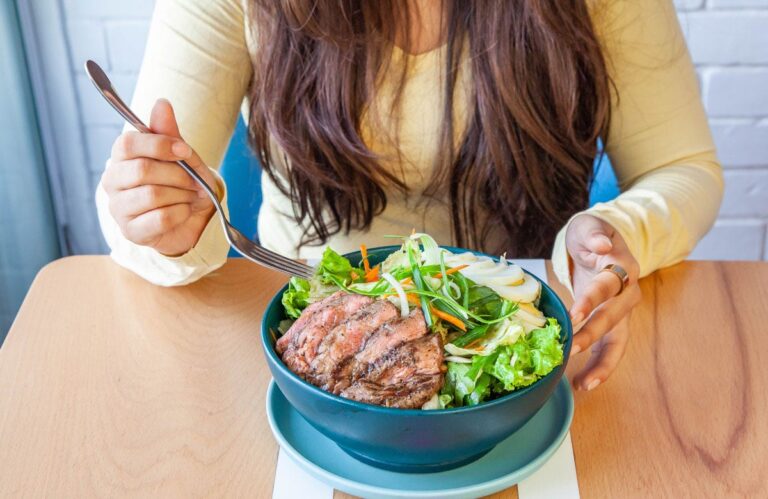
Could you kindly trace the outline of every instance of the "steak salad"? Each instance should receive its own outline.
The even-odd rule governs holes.
[[[275,349],[287,367],[302,378],[326,391],[357,401],[396,408],[442,409],[478,404],[532,384],[563,363],[563,346],[560,339],[560,326],[554,318],[547,318],[537,307],[541,288],[540,282],[503,257],[498,261],[468,252],[456,254],[438,246],[428,234],[414,234],[404,238],[402,246],[377,265],[370,265],[365,246],[361,247],[362,260],[359,268],[330,248],[326,248],[313,279],[292,278],[281,299],[287,319],[281,323]]]

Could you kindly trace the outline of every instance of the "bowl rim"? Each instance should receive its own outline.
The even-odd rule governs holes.
[[[555,368],[552,372],[523,388],[513,391],[495,399],[472,406],[466,406],[442,409],[407,409],[388,407],[360,402],[342,397],[326,391],[308,382],[289,369],[278,356],[271,341],[272,337],[266,324],[267,313],[274,307],[282,307],[282,295],[288,287],[288,282],[278,290],[269,302],[262,315],[261,324],[261,338],[265,353],[272,362],[286,375],[327,400],[339,403],[353,409],[378,412],[386,414],[413,415],[441,415],[458,414],[474,411],[486,407],[494,407],[524,396],[535,389],[539,385],[553,377],[562,377],[567,366],[573,337],[572,324],[566,307],[557,293],[545,282],[521,266],[524,272],[537,280],[555,299],[555,305],[561,308],[566,320],[566,324],[560,324],[564,336],[563,363]],[[440,245],[440,247],[453,253],[462,252],[469,252],[479,256],[489,257],[498,262],[500,258],[485,253],[452,246]],[[375,253],[391,249],[390,253],[400,248],[399,244],[367,248],[368,254]],[[349,259],[362,256],[359,250],[341,255]]]

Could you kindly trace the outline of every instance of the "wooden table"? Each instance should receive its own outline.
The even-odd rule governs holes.
[[[200,497],[271,496],[277,448],[265,419],[264,394],[270,378],[259,344],[259,321],[266,302],[283,283],[284,277],[242,261],[232,261],[212,276],[188,287],[166,289],[152,286],[103,257],[76,257],[57,261],[39,273],[0,352],[0,497]],[[642,282],[644,300],[631,318],[633,337],[620,368],[607,383],[592,393],[577,393],[572,437],[582,497],[768,497],[768,263],[685,263],[656,273]],[[496,497],[517,497],[512,488]]]

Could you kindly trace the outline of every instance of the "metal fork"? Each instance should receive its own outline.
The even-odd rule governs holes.
[[[262,247],[251,240],[234,227],[228,220],[216,194],[200,175],[185,161],[175,162],[182,168],[204,189],[216,208],[229,244],[244,257],[260,265],[291,275],[308,278],[314,274],[314,269],[308,265],[286,257]],[[145,133],[153,133],[121,99],[107,76],[96,62],[89,60],[85,64],[85,69],[91,80],[99,92],[120,115],[140,132]]]

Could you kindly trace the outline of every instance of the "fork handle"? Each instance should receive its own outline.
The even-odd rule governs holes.
[[[124,102],[114,88],[111,82],[106,74],[98,64],[89,59],[85,64],[85,69],[94,85],[100,93],[107,101],[124,119],[141,133],[151,134],[154,133]],[[175,161],[181,167],[204,189],[208,195],[222,219],[222,222],[226,225],[230,224],[215,192],[199,174],[195,169],[190,166],[187,161]]]

